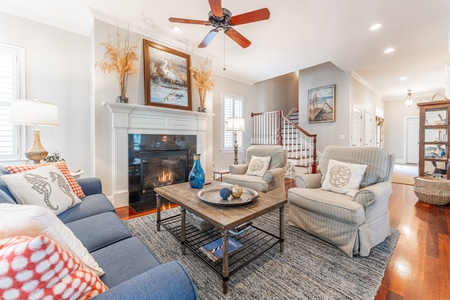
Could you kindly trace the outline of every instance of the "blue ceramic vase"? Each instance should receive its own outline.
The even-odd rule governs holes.
[[[189,177],[189,183],[191,188],[198,189],[202,188],[205,182],[205,174],[200,162],[200,154],[194,154],[193,157],[194,161],[192,169],[190,172]]]

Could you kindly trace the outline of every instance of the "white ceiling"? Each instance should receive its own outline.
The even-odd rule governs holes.
[[[222,33],[218,34],[207,48],[202,49],[196,48],[212,27],[182,24],[184,30],[180,33],[173,32],[168,18],[173,17],[206,20],[210,8],[207,0],[77,0],[0,0],[0,10],[46,23],[86,35],[92,32],[92,11],[128,22],[150,37],[158,37],[179,48],[213,60],[215,73],[251,84],[257,82],[330,61],[343,70],[354,73],[373,88],[380,96],[389,97],[406,95],[406,89],[412,89],[414,94],[432,95],[432,91],[443,90],[449,87],[449,75],[450,1],[446,0],[255,0],[222,0],[222,5],[235,15],[266,7],[272,12],[269,20],[234,27],[253,43],[249,48],[243,49]],[[383,23],[382,28],[376,31],[368,30],[375,23]],[[397,49],[388,55],[383,52],[388,46]],[[225,56],[226,71],[222,71]],[[402,81],[399,77],[409,77]]]

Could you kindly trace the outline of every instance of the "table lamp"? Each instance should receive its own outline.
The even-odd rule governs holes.
[[[237,132],[240,131],[245,131],[245,119],[241,118],[229,118],[228,120],[227,131],[233,131],[234,145],[234,164],[237,165],[238,163],[238,149]]]
[[[42,146],[40,139],[40,130],[36,126],[57,126],[59,125],[57,105],[50,103],[36,100],[28,100],[16,99],[11,102],[9,123],[23,125],[32,125],[34,126],[33,130],[34,140],[32,145],[25,154],[28,159],[33,160],[35,164],[37,164],[48,155],[48,151]]]

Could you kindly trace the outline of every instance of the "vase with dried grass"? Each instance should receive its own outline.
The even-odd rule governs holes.
[[[116,41],[111,41],[108,34],[109,41],[100,43],[106,48],[104,59],[96,63],[96,66],[99,66],[104,73],[116,73],[120,89],[120,94],[116,99],[117,102],[128,103],[127,92],[128,77],[139,74],[139,66],[138,68],[139,57],[136,52],[140,40],[138,39],[131,43],[129,32],[128,30],[124,41],[122,43],[119,29],[117,29],[116,37]]]
[[[198,109],[199,112],[206,112],[205,101],[206,93],[213,90],[214,86],[214,81],[212,77],[213,74],[211,70],[207,69],[206,64],[207,63],[203,63],[199,68],[191,67],[190,69],[192,73],[192,76],[195,81],[194,85],[197,89],[199,95],[200,105]]]

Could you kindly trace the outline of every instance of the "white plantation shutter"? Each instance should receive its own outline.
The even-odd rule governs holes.
[[[233,150],[234,148],[233,131],[227,131],[228,127],[228,118],[243,118],[244,114],[243,109],[244,105],[244,101],[243,97],[226,94],[222,93],[223,117],[224,127],[223,136],[223,141],[222,150]],[[237,136],[238,144],[239,148],[242,148],[243,132],[237,132]]]
[[[12,99],[16,99],[19,98],[20,85],[19,78],[19,74],[20,70],[19,63],[20,52],[19,48],[4,45],[0,45],[0,160],[12,160],[18,158],[18,151],[19,141],[18,126],[16,125],[9,124],[8,119],[9,121],[10,106]]]

